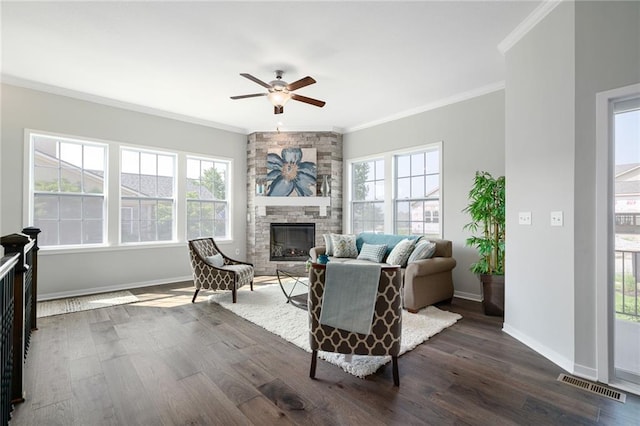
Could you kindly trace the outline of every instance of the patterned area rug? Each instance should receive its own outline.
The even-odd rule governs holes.
[[[273,285],[255,286],[252,293],[247,285],[239,290],[236,304],[232,303],[231,292],[222,292],[211,295],[208,300],[219,304],[223,307],[281,337],[310,353],[308,329],[308,315],[306,311],[288,304],[278,284]],[[431,306],[414,315],[403,310],[402,323],[401,355],[411,350],[431,337],[453,324],[462,317],[458,314],[440,310],[435,307]],[[373,373],[381,366],[391,361],[391,356],[360,356],[354,355],[350,357],[344,355],[319,351],[318,357],[340,367],[347,372],[361,378]],[[305,292],[304,287],[300,292]]]
[[[48,301],[38,302],[37,307],[37,317],[45,317],[94,309],[112,306],[133,303],[140,300],[129,291],[114,292],[92,295],[62,299]]]

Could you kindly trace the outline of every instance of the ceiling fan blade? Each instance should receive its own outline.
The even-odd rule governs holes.
[[[303,96],[295,94],[291,94],[291,99],[302,102],[306,103],[320,107],[323,107],[326,103],[327,102],[323,101]]]
[[[231,96],[230,98],[235,100],[237,99],[241,99],[254,97],[267,96],[267,93],[259,93],[257,94],[251,94],[245,95]]]
[[[264,87],[268,89],[272,88],[271,87],[270,85],[255,77],[247,73],[240,73],[240,75]]]
[[[274,114],[282,114],[284,111],[284,107],[282,106],[274,106]]]
[[[308,76],[287,85],[287,89],[290,91],[293,91],[306,86],[316,83],[316,80],[309,76]]]

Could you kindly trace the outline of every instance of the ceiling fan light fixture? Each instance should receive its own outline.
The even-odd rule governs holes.
[[[271,103],[275,106],[284,106],[291,98],[291,94],[287,92],[283,91],[270,91],[269,95],[268,93],[268,98]]]

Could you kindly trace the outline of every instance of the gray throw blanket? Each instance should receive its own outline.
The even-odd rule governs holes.
[[[375,307],[378,286],[381,270],[381,265],[377,264],[370,265],[329,262],[326,268],[325,286],[319,323],[344,330],[364,334],[370,334]]]

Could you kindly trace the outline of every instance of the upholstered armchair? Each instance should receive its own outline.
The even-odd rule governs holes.
[[[382,266],[377,291],[371,330],[371,334],[362,334],[328,326],[320,323],[321,313],[325,286],[326,266],[314,263],[310,269],[309,277],[308,307],[310,331],[310,343],[312,354],[310,373],[310,378],[315,378],[315,374],[318,350],[346,354],[380,356],[391,356],[393,365],[393,378],[395,387],[399,385],[398,358],[401,340],[402,296],[402,278],[399,266]]]
[[[224,255],[217,246],[212,238],[202,238],[189,241],[190,262],[192,267],[195,292],[192,301],[193,304],[200,289],[219,290],[228,290],[232,291],[232,295],[233,303],[236,303],[237,297],[236,293],[238,288],[248,284],[253,292],[254,268],[252,264],[232,259]]]

